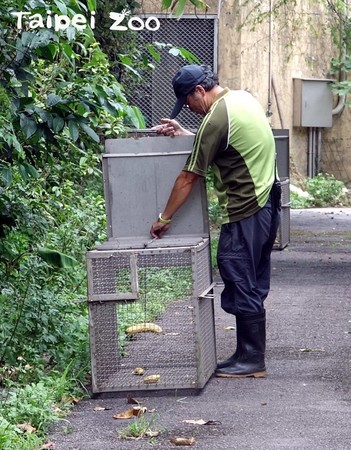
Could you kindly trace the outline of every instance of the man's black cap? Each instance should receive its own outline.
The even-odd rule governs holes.
[[[205,68],[201,66],[197,65],[186,65],[179,70],[175,76],[172,81],[173,87],[177,100],[173,110],[170,116],[171,119],[174,119],[179,113],[183,107],[186,101],[187,95],[198,85],[206,78]]]

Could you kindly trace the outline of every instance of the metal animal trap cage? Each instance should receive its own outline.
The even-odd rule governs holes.
[[[187,239],[184,246],[174,246],[174,239],[163,239],[157,247],[140,249],[96,250],[88,253],[89,290],[89,307],[90,315],[93,392],[159,389],[194,388],[202,388],[213,373],[216,358],[215,351],[214,320],[213,301],[206,295],[211,285],[211,271],[209,263],[209,240],[200,238]]]
[[[151,242],[148,233],[150,226],[164,206],[176,176],[183,167],[192,147],[193,136],[173,138],[138,136],[134,138],[106,140],[105,146],[106,152],[103,156],[103,167],[107,218],[108,240],[91,251],[87,253],[91,359],[92,367],[92,388],[94,393],[119,391],[202,388],[213,373],[216,363],[213,298],[210,292],[212,288],[207,201],[204,179],[197,185],[180,215],[174,217],[171,228],[164,238]]]

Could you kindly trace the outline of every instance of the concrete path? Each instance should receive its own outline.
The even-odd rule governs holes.
[[[113,414],[129,409],[125,395],[115,398],[100,398],[80,402],[66,421],[59,424],[49,439],[55,442],[55,450],[140,450],[158,448],[163,450],[177,448],[170,440],[175,437],[195,438],[195,443],[190,447],[198,450],[289,449],[309,449],[324,450],[351,449],[351,303],[351,209],[291,210],[291,242],[285,250],[273,252],[273,268],[271,292],[266,302],[267,316],[267,361],[268,375],[266,379],[226,379],[212,378],[199,395],[184,395],[181,391],[168,395],[132,395],[150,410],[144,417],[151,422],[151,428],[162,431],[158,437],[135,440],[120,440],[116,432],[129,426],[130,421],[112,419]],[[233,351],[235,331],[224,329],[235,324],[231,318],[220,309],[217,299],[216,314],[217,350],[219,358],[224,358]],[[183,420],[213,421],[208,425],[188,424]],[[107,408],[100,411],[93,411],[98,406]]]

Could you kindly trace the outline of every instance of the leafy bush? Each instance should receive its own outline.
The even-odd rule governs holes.
[[[0,353],[0,360],[7,364],[14,364],[19,355],[31,363],[44,359],[52,365],[60,364],[62,370],[73,357],[79,367],[87,363],[88,350],[87,335],[87,311],[85,303],[79,301],[86,296],[86,277],[84,253],[105,237],[105,216],[101,180],[95,179],[95,188],[88,191],[68,180],[59,180],[57,174],[41,176],[39,171],[38,178],[29,180],[25,183],[19,179],[5,195],[14,220],[11,227],[3,226],[3,236],[0,240],[0,313],[3,318],[0,325],[0,338],[3,343]],[[47,256],[49,252],[44,253],[42,248],[53,249],[60,255],[68,254],[72,261],[76,261],[74,269],[70,268],[65,269],[51,263]],[[21,198],[21,203],[16,205],[15,198]],[[54,185],[47,190],[47,184]]]
[[[309,195],[309,197],[303,197],[294,192],[291,192],[291,204],[292,208],[326,207],[345,206],[351,206],[351,197],[349,192],[342,181],[336,180],[334,176],[326,173],[320,173],[313,178],[308,178],[303,185],[304,189]]]
[[[35,434],[30,434],[26,433],[16,426],[12,424],[0,414],[0,448],[3,450],[32,450],[39,447],[42,442],[41,438]]]
[[[221,225],[222,211],[219,204],[215,191],[214,184],[214,175],[212,169],[210,169],[207,175],[206,179],[206,183],[208,202],[208,212],[210,225],[211,229],[216,229]]]
[[[43,440],[49,424],[65,415],[72,404],[72,398],[68,393],[73,391],[73,386],[74,380],[70,379],[68,375],[70,366],[61,374],[53,372],[43,380],[36,383],[30,383],[22,387],[12,382],[8,382],[6,394],[0,403],[0,448],[4,450],[31,450],[39,447]]]

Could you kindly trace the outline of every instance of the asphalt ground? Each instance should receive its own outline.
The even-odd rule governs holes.
[[[131,394],[148,409],[142,419],[152,430],[161,432],[158,436],[127,440],[118,437],[118,431],[129,428],[132,419],[116,420],[112,416],[130,408],[125,394],[114,397],[103,396],[79,402],[69,417],[56,425],[49,438],[56,450],[114,450],[175,449],[174,438],[181,437],[192,440],[191,448],[199,450],[269,449],[351,449],[351,304],[351,208],[291,210],[291,237],[289,245],[283,250],[273,250],[271,291],[266,301],[267,321],[267,343],[266,362],[268,373],[265,379],[226,379],[212,377],[204,388],[196,395],[182,391],[162,393]],[[220,309],[218,295],[215,302],[217,352],[219,360],[232,353],[235,346],[235,330],[227,329],[236,325],[234,319]],[[204,421],[206,425],[184,422],[185,420]]]

